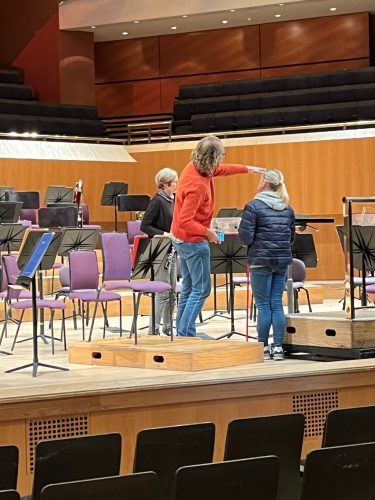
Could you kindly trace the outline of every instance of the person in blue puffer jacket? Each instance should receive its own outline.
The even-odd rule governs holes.
[[[264,359],[282,360],[284,356],[282,346],[286,322],[282,302],[282,298],[288,265],[292,263],[291,246],[294,240],[295,226],[295,218],[293,210],[289,205],[289,198],[282,173],[275,169],[268,169],[264,171],[258,186],[256,196],[245,207],[239,229],[239,237],[248,247],[248,260],[250,267],[250,276],[251,286],[258,312],[257,325],[258,341],[264,343]],[[274,345],[268,346],[269,333],[272,325]]]

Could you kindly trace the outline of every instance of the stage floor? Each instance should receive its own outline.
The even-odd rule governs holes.
[[[68,364],[68,353],[64,351],[60,343],[56,343],[56,354],[52,357],[49,346],[39,340],[39,361],[70,369],[65,372],[40,367],[37,377],[32,377],[31,368],[8,374],[3,371],[32,361],[32,342],[18,344],[12,356],[0,355],[1,362],[0,381],[0,444],[16,444],[20,449],[19,490],[22,495],[30,494],[33,474],[35,445],[40,440],[119,431],[123,439],[121,473],[131,473],[137,432],[145,428],[211,421],[215,423],[216,433],[214,461],[222,461],[228,422],[237,418],[285,413],[304,413],[306,422],[303,454],[320,446],[326,413],[335,408],[375,404],[375,359],[327,362],[317,362],[304,359],[300,356],[282,361],[268,361],[256,364],[193,372],[188,372],[75,364]],[[215,338],[229,331],[230,321],[219,316],[197,328]],[[81,341],[81,330],[74,331],[70,320],[68,324],[68,343]],[[245,331],[244,311],[236,311],[236,328],[240,333]],[[1,349],[9,350],[15,329],[12,324]],[[101,317],[96,324],[94,339],[102,338]],[[336,299],[321,305],[321,310],[339,307]],[[30,335],[31,326],[28,322],[21,330],[21,339]],[[129,328],[131,318],[124,316],[124,327]],[[110,325],[118,326],[118,318],[110,318]],[[118,338],[118,333],[108,333],[108,338]],[[239,343],[245,342],[243,337],[236,337]],[[141,323],[146,324],[148,319],[142,318]],[[210,316],[206,310],[203,317]]]

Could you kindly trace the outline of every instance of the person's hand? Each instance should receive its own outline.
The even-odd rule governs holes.
[[[219,237],[215,231],[211,229],[207,229],[206,232],[206,237],[209,242],[218,243],[220,243]]]
[[[262,167],[252,166],[247,166],[248,172],[249,173],[257,174],[261,175],[264,174],[264,173],[266,169]]]

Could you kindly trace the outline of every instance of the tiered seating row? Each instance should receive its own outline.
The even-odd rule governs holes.
[[[32,87],[22,83],[22,79],[19,72],[15,70],[0,70],[0,132],[34,132],[47,135],[51,134],[87,136],[103,136],[104,128],[98,118],[96,108],[91,106],[64,105],[40,102],[35,100]]]
[[[312,75],[299,75],[290,77],[270,78],[180,87],[180,98],[175,101],[174,112],[174,126],[176,133],[197,132],[206,132],[263,127],[273,127],[371,119],[375,118],[375,68],[367,68],[359,70]]]

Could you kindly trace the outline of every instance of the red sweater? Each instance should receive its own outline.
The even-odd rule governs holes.
[[[248,172],[247,167],[242,165],[226,164],[221,164],[214,172],[212,176],[202,176],[191,161],[184,169],[179,179],[175,200],[174,212],[171,229],[171,233],[177,238],[186,242],[197,242],[205,240],[206,231],[210,226],[215,206],[215,194],[213,177],[219,176],[239,174]]]

